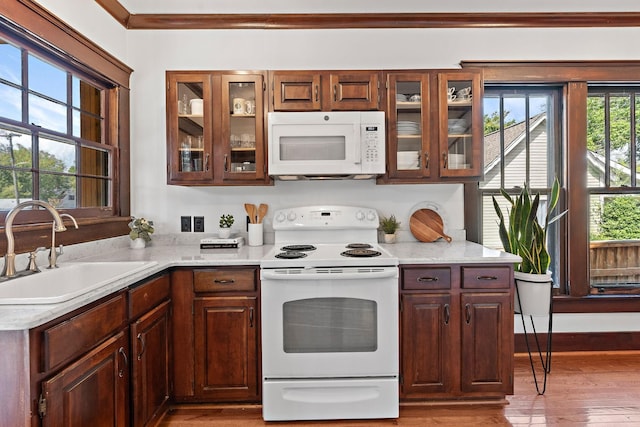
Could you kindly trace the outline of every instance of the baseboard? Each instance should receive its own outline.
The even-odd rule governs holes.
[[[640,331],[634,332],[599,332],[577,333],[552,333],[552,351],[557,352],[584,351],[609,351],[632,350],[640,350]],[[527,351],[524,334],[520,333],[515,335],[515,353],[521,353]],[[538,341],[542,347],[543,351],[546,349],[547,333],[538,333]],[[536,348],[534,338],[529,333],[529,343],[533,351]]]

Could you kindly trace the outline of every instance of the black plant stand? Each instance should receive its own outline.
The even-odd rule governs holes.
[[[529,336],[526,325],[525,318],[526,315],[522,313],[522,305],[520,299],[520,294],[518,291],[518,284],[515,280],[516,293],[518,300],[518,304],[520,308],[520,313],[528,354],[536,388],[538,395],[542,395],[546,392],[547,376],[551,369],[552,335],[553,307],[553,283],[549,288],[550,296],[549,311],[548,315],[549,317],[545,355],[543,358],[543,353],[533,319],[533,315],[528,315],[531,322],[533,335],[535,342],[537,354],[539,358],[543,371],[542,392],[536,374],[536,369],[534,359],[529,341]]]

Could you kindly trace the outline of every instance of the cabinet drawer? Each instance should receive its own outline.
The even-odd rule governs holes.
[[[462,266],[462,287],[468,289],[484,289],[509,288],[513,281],[512,268],[507,266],[495,267],[468,267]]]
[[[147,312],[164,300],[169,298],[170,294],[170,280],[168,275],[164,275],[141,285],[129,291],[129,319],[135,319]]]
[[[194,272],[194,292],[228,292],[245,291],[252,292],[256,290],[256,275],[257,269],[253,268],[245,269],[224,269],[198,270]]]
[[[402,283],[403,289],[408,290],[442,289],[451,289],[451,268],[441,267],[443,268],[415,268],[403,269],[402,274]]]
[[[44,371],[52,370],[70,361],[84,353],[126,325],[127,319],[126,294],[122,293],[112,299],[57,325],[44,330],[43,335],[44,359]]]

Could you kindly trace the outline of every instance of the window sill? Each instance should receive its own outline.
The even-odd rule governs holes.
[[[598,313],[621,312],[640,312],[640,295],[631,294],[627,295],[619,294],[608,294],[604,295],[590,295],[583,297],[553,296],[553,313]]]
[[[130,221],[130,217],[89,218],[77,218],[78,226],[77,230],[66,219],[65,222],[68,231],[56,233],[56,240],[57,244],[69,245],[120,236],[128,234],[129,230],[128,225]],[[39,247],[49,247],[51,243],[51,222],[48,223],[14,226],[13,229],[15,241],[15,253],[23,253],[34,250]],[[5,237],[4,226],[0,230],[0,254],[5,254],[7,250],[7,242]]]

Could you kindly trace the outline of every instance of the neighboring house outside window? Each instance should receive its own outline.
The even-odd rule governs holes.
[[[559,150],[561,143],[555,139],[556,131],[551,129],[558,123],[556,119],[558,98],[556,89],[552,88],[529,87],[513,88],[486,87],[484,98],[485,131],[484,144],[484,180],[479,183],[481,210],[481,243],[490,248],[503,249],[498,233],[497,219],[492,200],[494,195],[504,211],[509,203],[498,193],[501,187],[511,194],[517,194],[525,183],[533,192],[541,192],[541,201],[538,215],[542,220],[546,212],[546,196],[561,165]],[[560,239],[554,227],[550,230],[548,246],[554,262],[551,267],[554,274],[554,283],[557,288],[560,262]]]

